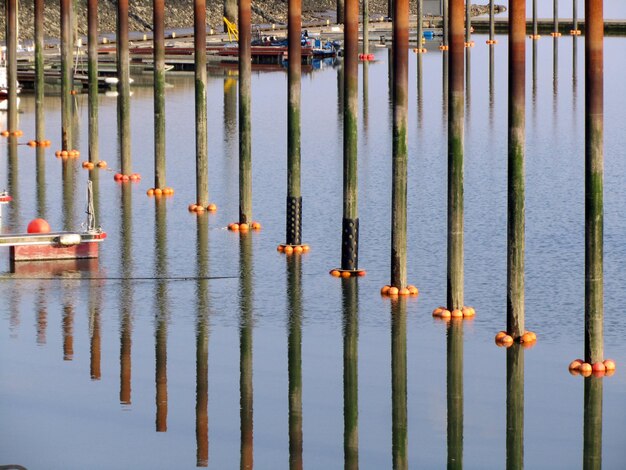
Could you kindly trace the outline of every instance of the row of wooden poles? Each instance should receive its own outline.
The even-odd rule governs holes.
[[[586,138],[585,155],[585,360],[594,363],[603,361],[603,10],[603,0],[586,0],[585,5],[586,30],[585,53]],[[524,301],[525,199],[525,96],[526,0],[511,0],[509,4],[508,184],[507,263],[507,332],[516,339],[525,332]],[[463,201],[464,116],[464,33],[469,34],[463,20],[469,21],[463,0],[448,0],[444,37],[449,39],[449,51],[443,53],[449,65],[448,94],[448,216],[447,308],[458,309],[464,306]],[[407,286],[408,36],[409,0],[397,0],[393,2],[392,91],[393,123],[392,155],[391,285],[401,289]],[[356,274],[361,272],[358,262],[359,232],[357,150],[359,0],[346,0],[344,25],[343,196],[341,271]],[[288,116],[288,156],[286,218],[286,245],[302,245],[302,202],[300,168],[300,130],[301,66],[298,58],[301,54],[301,0],[289,0],[288,13],[289,17]],[[251,17],[250,0],[240,0],[238,4],[239,58],[239,223],[252,222],[251,81]],[[206,5],[204,0],[194,0],[196,150],[196,203],[203,206],[208,204],[208,179],[206,71]],[[131,174],[129,88],[128,0],[119,0],[117,4],[118,123],[122,174]],[[164,0],[154,0],[154,102],[155,116],[154,139],[155,187],[165,187],[164,18]],[[62,145],[64,150],[72,148],[71,119],[72,60],[71,37],[72,1],[61,0],[62,110]],[[97,142],[97,0],[88,0],[89,86],[89,160],[99,161]],[[17,0],[7,0],[7,28],[9,95],[9,131],[16,128],[16,20]],[[35,0],[36,109],[43,107],[43,0]],[[38,112],[36,127],[37,140],[44,140],[43,113]]]

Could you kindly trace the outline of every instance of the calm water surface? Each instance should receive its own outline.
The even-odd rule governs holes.
[[[193,75],[169,75],[167,95],[167,178],[176,196],[156,202],[145,195],[153,176],[152,92],[149,75],[138,75],[131,102],[133,167],[144,179],[123,189],[112,180],[118,164],[115,98],[100,96],[100,153],[113,169],[99,172],[95,201],[100,223],[108,234],[97,266],[89,271],[34,269],[10,273],[7,249],[2,250],[0,293],[0,464],[19,463],[30,469],[213,468],[288,468],[291,458],[309,468],[343,468],[344,454],[365,469],[391,468],[404,454],[410,468],[504,468],[507,461],[507,410],[523,415],[523,425],[510,426],[509,464],[522,448],[525,468],[581,468],[585,454],[600,453],[604,469],[624,469],[626,423],[625,324],[626,196],[624,60],[626,39],[605,40],[605,352],[617,361],[618,373],[589,392],[590,403],[602,403],[601,444],[583,446],[585,381],[567,372],[567,363],[583,354],[584,276],[584,101],[583,40],[578,38],[575,65],[572,38],[558,40],[558,59],[554,69],[552,38],[539,41],[533,78],[532,47],[528,46],[526,181],[526,323],[540,338],[534,349],[520,351],[497,349],[492,337],[506,325],[506,39],[495,48],[493,86],[489,86],[489,53],[482,36],[475,37],[467,97],[465,180],[465,298],[478,312],[475,320],[451,327],[432,319],[431,310],[446,300],[446,125],[441,54],[434,50],[422,57],[423,77],[418,87],[416,55],[410,56],[409,280],[420,288],[420,297],[396,304],[380,297],[379,288],[389,280],[391,165],[391,120],[387,49],[375,49],[376,61],[360,72],[367,75],[367,95],[360,81],[359,140],[361,264],[368,276],[343,282],[327,274],[340,263],[341,185],[341,118],[337,84],[339,68],[329,66],[302,76],[302,144],[304,239],[313,249],[298,261],[276,253],[276,245],[283,242],[286,187],[286,72],[253,73],[253,126],[254,218],[263,223],[263,231],[240,236],[224,230],[238,215],[236,86],[220,71],[211,72],[208,87],[210,199],[220,206],[217,215],[196,217],[186,211],[195,194]],[[53,156],[60,143],[60,98],[46,97],[46,127],[53,144],[38,161],[34,150],[22,145],[11,151],[3,139],[0,182],[16,200],[3,211],[3,230],[23,231],[31,218],[46,216],[54,229],[77,229],[84,218],[87,173],[76,160],[64,164]],[[87,96],[77,96],[77,147],[87,155]],[[27,139],[34,137],[34,98],[24,94],[19,124]],[[512,378],[507,393],[507,359]]]

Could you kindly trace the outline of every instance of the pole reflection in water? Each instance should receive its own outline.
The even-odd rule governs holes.
[[[240,427],[241,434],[240,469],[253,469],[253,342],[252,291],[253,287],[252,282],[253,265],[252,258],[252,239],[249,233],[241,233],[240,238],[240,349]]]
[[[522,345],[515,343],[507,349],[507,397],[506,412],[507,416],[506,433],[506,466],[507,470],[519,470],[523,469],[524,454],[524,350]]]
[[[37,211],[37,216],[46,219],[47,208],[46,207],[46,188],[45,165],[45,148],[39,145],[36,149],[36,189]]]
[[[156,263],[155,267],[156,287],[155,297],[156,325],[155,337],[156,341],[155,347],[156,363],[155,377],[156,389],[156,432],[167,432],[168,399],[167,382],[167,345],[169,308],[167,294],[167,275],[168,271],[167,258],[167,221],[166,202],[164,198],[155,198],[155,239]]]
[[[573,41],[572,48],[573,52],[572,68],[572,87],[573,97],[572,110],[573,114],[576,114],[577,108],[577,102],[578,80],[578,60],[577,43],[578,39],[577,36],[573,36]]]
[[[537,53],[538,41],[533,39],[532,44],[532,95],[533,109],[536,114],[537,106],[537,74],[538,68],[537,58],[538,54]]]
[[[408,438],[407,399],[407,351],[406,328],[406,301],[403,297],[396,301],[392,301],[391,314],[391,357],[392,379],[392,461],[394,470],[408,469],[408,450],[407,446]]]
[[[90,287],[89,292],[89,322],[90,344],[90,376],[92,380],[101,380],[101,316],[102,294],[102,286],[97,284]]]
[[[463,431],[464,427],[463,368],[463,319],[454,319],[448,324],[447,333],[447,453],[447,469],[462,469],[463,465]]]
[[[63,307],[62,323],[63,337],[63,361],[72,361],[74,352],[74,339],[73,335],[74,319],[74,306],[71,299],[65,299]],[[63,285],[64,290],[71,288],[67,285]]]
[[[196,294],[197,302],[196,337],[196,467],[208,467],[209,442],[208,431],[208,340],[209,332],[208,315],[209,311],[208,298],[208,227],[207,214],[199,214],[197,218],[197,278],[197,290]]]
[[[494,120],[495,102],[495,48],[493,43],[489,47],[489,116],[490,128],[493,129]]]
[[[418,128],[422,130],[423,122],[423,109],[424,105],[423,88],[423,75],[424,71],[423,64],[423,54],[419,53],[417,56],[417,78],[416,76],[417,84],[417,114]]]
[[[75,171],[76,173],[75,163],[73,159],[64,158],[62,162],[62,173],[63,195],[63,230],[68,231],[76,230],[74,219],[74,206],[75,200],[76,178]]]
[[[37,314],[36,319],[37,323],[36,330],[36,341],[38,345],[45,345],[47,341],[46,336],[47,326],[48,322],[47,317],[48,317],[46,297],[46,292],[42,285],[40,286],[37,292],[37,298],[36,302]]]
[[[133,272],[132,253],[132,188],[125,184],[121,186],[122,220],[120,227],[120,238],[122,243],[120,259],[122,263],[121,269],[122,277],[120,303],[120,404],[131,405],[131,361],[132,339],[132,315],[133,289],[131,277]]]
[[[559,61],[558,54],[559,49],[558,46],[558,37],[554,37],[553,40],[553,96],[555,109],[553,110],[556,111],[556,100],[558,92],[558,65]]]
[[[344,401],[343,405],[344,419],[344,469],[359,469],[358,407],[358,317],[358,283],[357,278],[342,278],[343,333],[343,373]]]
[[[302,452],[303,448],[302,417],[302,278],[301,256],[289,256],[287,260],[287,276],[288,281],[287,290],[289,301],[288,336],[288,362],[289,394],[289,469],[294,470],[299,470],[303,468]]]
[[[465,78],[466,84],[465,82],[466,96],[465,95],[466,102],[466,112],[469,116],[470,112],[471,102],[471,48],[467,46],[465,53],[465,65],[466,69]],[[468,119],[468,128],[471,121],[471,119]]]
[[[603,390],[603,377],[588,377],[584,379],[584,433],[583,466],[583,470],[600,470],[602,467],[602,415]]]

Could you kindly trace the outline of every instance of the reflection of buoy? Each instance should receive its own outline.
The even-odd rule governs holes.
[[[27,229],[27,233],[49,233],[51,229],[49,224],[46,220],[41,218],[38,218],[33,220],[28,224]]]

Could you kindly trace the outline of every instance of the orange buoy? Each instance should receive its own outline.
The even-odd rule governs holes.
[[[229,225],[229,230],[234,231],[239,231],[239,224],[237,223],[233,223]]]
[[[98,168],[106,168],[107,166],[107,162],[102,160],[98,162],[97,165]]]
[[[67,150],[63,150],[60,152],[60,156],[63,157],[67,157],[69,156],[69,152]]]
[[[408,296],[410,294],[409,289],[405,287],[406,288],[403,288],[399,289],[398,294],[404,296]]]
[[[499,342],[508,334],[506,331],[500,331],[496,334],[495,339],[498,343]]]
[[[366,275],[366,271],[364,270],[358,270],[356,273],[357,276],[360,277],[364,277]]]
[[[433,310],[432,315],[435,317],[439,317],[445,308],[443,307],[438,307]]]
[[[334,277],[340,277],[341,275],[340,271],[336,269],[334,269],[330,271],[330,274]],[[285,248],[287,248],[286,246]]]
[[[130,179],[128,175],[122,175],[122,178],[121,178],[123,182],[126,182],[130,180],[128,179]],[[156,190],[155,192],[155,195],[160,195],[160,192],[157,194]]]
[[[261,224],[258,222],[252,222],[251,227],[254,230],[260,230],[261,228]]]
[[[569,364],[568,368],[570,371],[573,370],[579,370],[582,364],[583,364],[583,360],[581,359],[576,359]]]
[[[293,252],[297,254],[299,254],[303,252],[302,246],[298,245],[293,247]]]
[[[386,285],[381,288],[381,295],[387,295],[390,288],[390,286],[388,285]]]
[[[33,147],[37,146],[37,142],[34,140],[29,140],[27,144],[29,147]]]
[[[507,334],[501,340],[501,344],[502,344],[506,347],[508,347],[512,345],[514,341],[512,337],[513,336],[511,336]]]
[[[450,319],[451,315],[451,312],[447,309],[443,309],[440,313],[441,314],[439,316],[443,319]]]
[[[117,181],[121,181],[123,177],[124,176],[120,173],[116,173],[114,176],[114,180]]]
[[[239,230],[242,231],[248,231],[249,227],[250,226],[246,223],[243,223],[239,224]]]
[[[284,249],[284,253],[289,255],[290,254],[294,253],[294,247],[290,245],[286,245]]]
[[[49,224],[46,220],[41,218],[38,218],[33,220],[28,224],[27,229],[27,233],[49,233],[51,229]]]
[[[391,296],[396,296],[399,294],[399,290],[397,287],[393,286],[391,286],[388,291],[388,295]]]
[[[606,359],[604,362],[604,364],[606,371],[613,371],[616,369],[616,365],[613,359]]]
[[[10,134],[11,133],[7,130],[3,130],[5,131],[0,132],[0,135],[3,137],[8,137]]]
[[[412,285],[407,286],[407,287],[411,296],[412,294],[413,296],[418,295],[419,291],[416,286]]]
[[[282,253],[283,251],[284,253],[285,246],[281,245],[278,245],[277,247],[277,251]]]
[[[603,362],[597,362],[593,364],[592,367],[593,372],[599,372],[604,373],[606,370],[606,368]]]
[[[303,246],[302,244],[303,252],[305,253],[310,251],[310,246],[306,244],[304,244]]]
[[[533,341],[533,336],[528,332],[526,332],[522,335],[521,335],[520,339],[519,339],[521,343],[528,343]]]
[[[212,203],[207,206],[207,211],[211,212],[215,212],[217,211],[217,207],[216,204]]]
[[[587,372],[591,373],[592,369],[592,368],[591,364],[584,362],[579,366],[579,371],[580,369],[581,373]]]
[[[342,271],[341,273],[341,277],[344,278],[350,278],[352,276],[351,272],[347,271]]]

